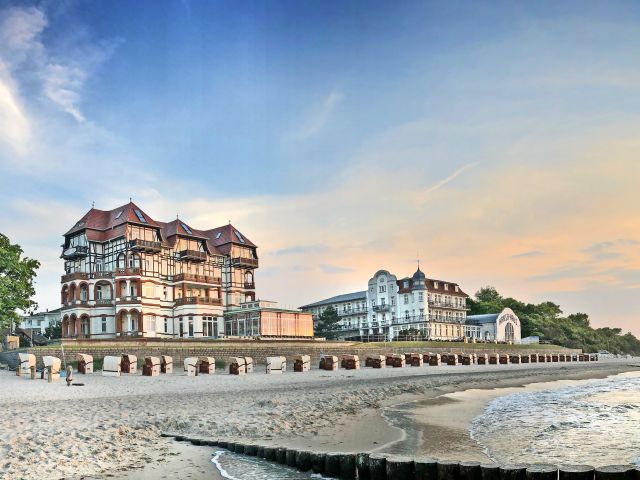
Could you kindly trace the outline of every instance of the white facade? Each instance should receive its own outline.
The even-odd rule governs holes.
[[[370,338],[383,337],[390,340],[395,338],[404,330],[415,329],[427,338],[436,339],[458,340],[463,338],[465,333],[464,324],[466,317],[466,295],[457,284],[445,281],[429,279],[418,269],[413,276],[400,279],[386,270],[378,270],[368,282],[367,291],[337,296],[301,307],[303,311],[308,311],[314,314],[314,320],[329,306],[334,307],[340,316],[340,336],[344,338],[366,337]]]
[[[35,333],[44,334],[46,328],[61,320],[61,310],[60,308],[50,311],[40,312],[30,315],[22,316],[19,327],[24,330],[30,330]]]
[[[467,329],[473,328],[473,331],[469,330],[469,337],[484,341],[496,341],[502,343],[506,343],[521,344],[521,322],[515,313],[510,308],[505,308],[498,314],[489,314],[469,316]]]

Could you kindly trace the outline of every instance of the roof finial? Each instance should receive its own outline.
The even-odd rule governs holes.
[[[417,260],[418,270],[420,270],[420,260],[419,249],[417,252]]]
[[[92,208],[96,207],[95,206],[95,201],[92,201]]]
[[[179,213],[176,214],[176,218],[178,221],[179,217]]]
[[[130,202],[131,204],[132,202],[132,197],[129,198]]]
[[[228,223],[230,225],[231,225],[231,221],[229,218]]]

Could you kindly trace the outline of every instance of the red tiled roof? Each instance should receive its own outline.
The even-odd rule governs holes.
[[[231,243],[253,247],[257,246],[230,224],[204,231],[192,227],[180,219],[176,219],[170,222],[161,222],[153,220],[149,215],[132,202],[127,204],[111,210],[100,210],[92,208],[68,231],[63,235],[67,236],[85,230],[89,241],[104,241],[121,236],[125,234],[125,227],[126,223],[156,227],[160,230],[160,234],[163,244],[167,246],[175,245],[177,236],[193,237],[205,240],[210,253],[229,253]],[[140,212],[145,221],[139,220],[136,210]]]

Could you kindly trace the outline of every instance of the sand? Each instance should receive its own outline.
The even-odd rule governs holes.
[[[167,431],[213,438],[332,451],[363,451],[392,449],[404,439],[404,431],[388,424],[379,414],[386,407],[408,401],[433,399],[447,393],[474,388],[515,386],[538,381],[604,376],[634,369],[627,361],[611,361],[586,364],[541,364],[534,365],[431,367],[327,372],[316,370],[304,374],[287,372],[283,375],[269,375],[259,372],[241,377],[219,373],[186,378],[182,373],[161,377],[123,376],[119,378],[75,375],[85,386],[68,388],[62,381],[51,384],[41,380],[34,381],[6,372],[0,372],[0,406],[4,414],[0,419],[0,478],[171,478],[170,469],[181,472],[181,478],[216,478],[205,448],[186,446],[159,437],[160,432]],[[452,411],[440,411],[443,435],[450,434]]]

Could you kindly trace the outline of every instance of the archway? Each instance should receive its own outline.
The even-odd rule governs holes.
[[[61,291],[61,304],[64,305],[66,304],[68,300],[69,290],[68,286],[66,285],[64,285]]]
[[[104,281],[99,281],[95,284],[94,291],[94,296],[95,300],[111,300],[113,297],[113,288],[110,282],[102,280]]]
[[[505,329],[505,341],[513,343],[515,339],[514,329],[513,324],[509,322],[509,323],[506,324]]]
[[[65,315],[62,320],[61,326],[62,332],[62,337],[68,337],[69,335],[69,316]]]

